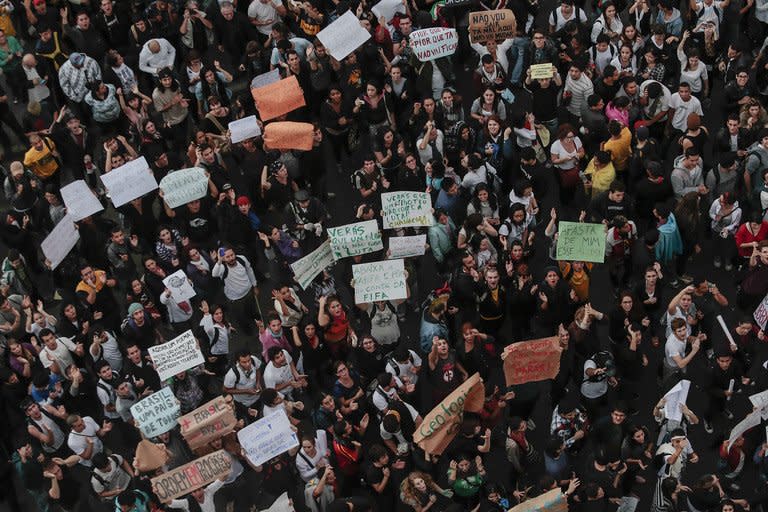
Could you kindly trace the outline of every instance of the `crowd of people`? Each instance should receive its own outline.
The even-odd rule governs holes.
[[[0,379],[2,499],[11,510],[147,512],[165,510],[503,512],[549,491],[577,512],[760,512],[768,498],[768,445],[762,426],[730,433],[747,415],[768,417],[766,332],[768,280],[768,48],[766,0],[599,0],[457,2],[412,0],[373,2],[362,0],[0,0],[0,136],[4,205],[0,226]],[[178,427],[148,440],[163,462],[150,468],[136,447],[147,446],[130,407],[164,388],[170,388],[183,415],[222,395],[231,402],[237,421],[234,432],[192,448]],[[278,120],[313,123],[312,150],[272,149],[259,136],[232,143],[228,123],[259,113],[250,84],[272,70],[297,80],[306,104],[276,119],[258,120],[261,129]],[[202,168],[209,182],[205,196],[172,209],[158,189],[116,208],[100,177],[143,157],[157,181],[182,168]],[[406,298],[356,305],[351,265],[386,260],[391,238],[425,234],[425,254],[405,258]],[[303,288],[291,266],[325,244],[329,227],[370,220],[379,222],[385,249],[335,261]],[[445,449],[435,450],[413,440],[428,413],[475,373],[483,379],[484,407],[462,414]],[[548,337],[559,340],[559,373],[552,379],[509,385],[503,370],[505,346]],[[159,501],[150,479],[220,449],[230,458],[229,474],[169,502]],[[238,443],[237,431],[279,410],[286,413],[300,445],[256,466]],[[60,222],[72,222],[60,189],[83,179],[105,210],[76,221],[77,244],[61,262],[48,259],[40,245]],[[427,193],[435,219],[431,226],[382,229],[381,194],[402,191]],[[557,259],[560,221],[603,225],[606,247],[598,262]],[[148,350],[191,330],[205,363],[162,381]],[[350,10],[372,37],[339,61],[316,35]],[[469,12],[505,8],[515,14],[514,38],[475,42]],[[456,53],[421,62],[410,42],[413,31],[434,26],[457,30]],[[196,295],[180,300],[163,282],[181,269]]]

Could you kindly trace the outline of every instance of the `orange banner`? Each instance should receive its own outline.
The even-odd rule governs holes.
[[[263,141],[265,149],[296,149],[308,151],[312,149],[313,145],[313,133],[314,129],[313,125],[308,123],[288,122],[273,122],[266,125],[264,130]]]
[[[267,121],[281,116],[306,105],[303,91],[294,75],[276,82],[251,90],[252,95],[254,99],[262,121]]]
[[[560,355],[562,351],[557,337],[537,339],[518,342],[506,347],[503,354],[505,379],[507,386],[551,379],[557,376],[560,366]]]
[[[484,402],[484,389],[483,382],[478,373],[475,373],[425,416],[420,426],[414,433],[413,440],[428,454],[440,455],[453,439],[460,427],[465,411],[478,412],[482,409]]]

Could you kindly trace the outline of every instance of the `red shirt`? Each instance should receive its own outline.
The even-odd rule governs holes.
[[[735,239],[739,255],[746,258],[750,257],[752,253],[752,247],[741,248],[740,246],[745,243],[758,242],[768,238],[768,223],[763,221],[756,235],[753,235],[748,228],[748,223],[742,224],[736,232]]]

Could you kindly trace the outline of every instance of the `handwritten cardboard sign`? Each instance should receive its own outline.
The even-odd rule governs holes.
[[[336,60],[341,61],[371,38],[371,34],[361,26],[360,21],[351,10],[347,10],[343,15],[338,18],[318,33],[317,37],[323,45]]]
[[[605,226],[601,224],[571,222],[561,221],[558,226],[557,252],[556,260],[596,262],[600,263],[604,262],[606,241]]]
[[[405,279],[404,264],[402,259],[396,260],[389,260],[353,265],[352,269],[355,286],[355,304],[362,304],[377,301],[391,301],[407,298],[407,291]]]
[[[445,2],[443,6],[444,8],[457,7],[471,4],[476,3],[476,0],[445,0]]]
[[[132,405],[130,409],[132,416],[142,433],[148,438],[155,437],[170,430],[176,426],[180,413],[180,408],[179,403],[170,387],[166,387],[144,398],[140,401]]]
[[[401,191],[399,192],[389,192],[381,194],[382,211],[383,225],[385,229],[392,229],[413,226],[431,226],[433,222],[431,196],[427,193],[423,192]]]
[[[174,499],[187,494],[229,474],[231,467],[231,459],[225,450],[219,450],[151,479],[152,486],[155,493],[162,502],[167,503]]]
[[[281,409],[269,415],[258,420],[237,433],[238,440],[251,464],[257,466],[299,445],[298,438],[291,428],[290,423],[284,410]]]
[[[263,73],[254,77],[251,82],[250,87],[251,89],[255,89],[266,86],[279,81],[281,79],[280,74],[280,68],[276,68],[268,72]]]
[[[424,234],[419,235],[396,237],[390,237],[388,241],[389,243],[389,258],[394,259],[424,255],[426,247],[426,235]]]
[[[373,220],[327,228],[331,244],[332,253],[335,260],[347,257],[365,254],[383,249],[383,245],[377,222]]]
[[[60,192],[68,214],[75,222],[99,212],[105,209],[93,192],[88,186],[84,180],[76,180],[61,188]]]
[[[118,207],[157,189],[158,184],[145,158],[141,156],[107,173],[100,176],[101,181],[108,192],[111,200],[114,206]]]
[[[552,78],[554,74],[552,63],[543,63],[541,64],[534,64],[530,66],[531,75],[531,79],[545,79]]]
[[[557,376],[560,366],[560,355],[562,350],[557,337],[546,338],[524,341],[507,346],[504,351],[504,370],[505,378],[507,386],[552,379]]]
[[[442,57],[449,56],[454,54],[458,45],[458,36],[456,30],[442,27],[433,27],[412,32],[409,38],[410,46],[417,58],[422,62],[433,60]]]
[[[214,440],[224,436],[233,431],[237,424],[237,419],[232,407],[228,407],[228,409],[209,422],[188,433],[184,437],[190,448],[194,450],[208,444]]]
[[[292,76],[264,86],[251,90],[252,96],[256,103],[260,116],[263,121],[267,121],[281,116],[306,105],[303,91],[300,86],[296,77]]]
[[[196,295],[196,293],[185,272],[181,269],[167,276],[163,279],[163,283],[171,292],[171,298],[177,303],[187,301]]]
[[[492,40],[501,41],[514,37],[516,29],[516,22],[514,14],[510,9],[493,10],[472,12],[469,15],[469,33],[471,42],[475,43],[484,42]]]
[[[173,209],[186,204],[192,201],[206,196],[208,192],[208,178],[204,169],[195,167],[195,168],[182,169],[168,173],[161,181],[159,186],[163,194],[163,199],[169,207]]]
[[[285,122],[272,122],[265,126],[263,141],[265,149],[296,149],[306,151],[313,149],[313,136],[314,128],[312,124],[306,123],[283,121]]]
[[[330,240],[325,240],[319,247],[309,254],[291,264],[291,268],[294,273],[294,278],[301,287],[306,290],[318,274],[333,263],[334,261]]]
[[[80,237],[74,222],[69,215],[65,215],[43,241],[41,244],[41,249],[46,258],[50,263],[51,269],[55,269],[67,256],[77,243]]]
[[[470,377],[425,416],[421,424],[414,432],[413,439],[427,454],[440,455],[453,439],[458,431],[463,419],[464,411],[478,412],[482,409],[484,401],[484,383],[477,372]]]
[[[188,413],[180,417],[178,421],[181,431],[181,435],[186,436],[191,432],[223,415],[231,407],[223,396],[219,396]]]
[[[188,331],[168,342],[148,348],[148,351],[157,372],[161,380],[165,380],[177,374],[204,363],[204,358],[197,344],[197,342],[191,330]]]

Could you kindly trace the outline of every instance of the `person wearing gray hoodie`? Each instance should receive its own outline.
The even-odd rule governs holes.
[[[758,142],[753,143],[748,149],[745,161],[745,168],[744,179],[747,190],[757,191],[761,189],[763,185],[762,180],[763,171],[768,169],[768,129],[763,129],[759,135]]]
[[[674,167],[671,176],[671,184],[676,198],[679,199],[689,192],[697,192],[702,195],[707,194],[708,190],[704,182],[703,164],[699,152],[696,148],[691,147],[685,150],[684,154],[676,158],[674,162]]]

